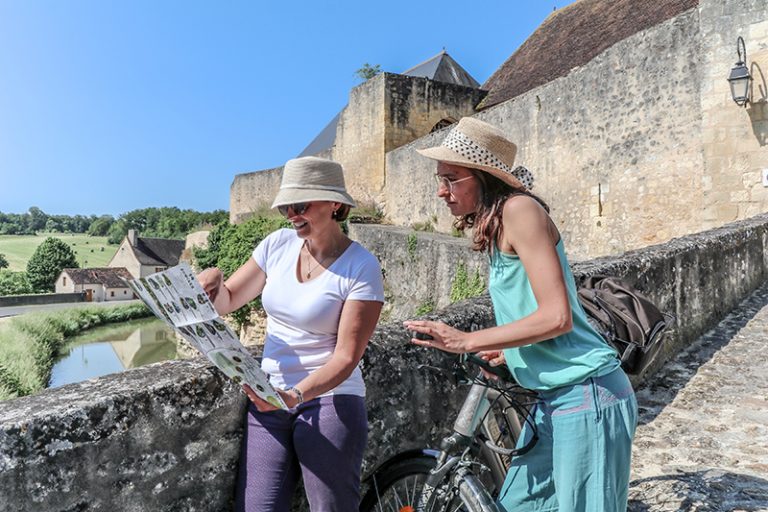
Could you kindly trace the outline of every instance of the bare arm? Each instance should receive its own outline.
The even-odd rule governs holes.
[[[230,278],[223,282],[223,274],[218,268],[207,269],[199,273],[197,277],[201,285],[213,302],[216,310],[220,315],[225,315],[238,309],[261,294],[266,282],[266,274],[258,265],[252,257],[238,269]]]
[[[567,295],[567,290],[555,245],[549,230],[549,217],[530,197],[516,196],[509,199],[505,205],[503,216],[504,232],[500,247],[514,250],[522,261],[538,306],[532,314],[511,323],[470,333],[459,331],[440,322],[418,321],[405,322],[406,328],[434,336],[434,340],[411,340],[417,344],[457,353],[493,350],[523,346],[552,338],[570,331],[572,327],[572,317]]]

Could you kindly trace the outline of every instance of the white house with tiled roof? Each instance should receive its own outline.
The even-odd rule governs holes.
[[[126,268],[89,268],[85,269],[75,268],[63,269],[56,281],[55,286],[56,293],[68,293],[85,292],[87,301],[101,302],[108,301],[128,300],[134,298],[133,293],[123,280],[133,278]]]
[[[135,230],[129,230],[128,234],[121,243],[115,254],[108,264],[109,267],[125,267],[134,278],[144,277],[177,265],[185,245],[185,240],[138,237]]]

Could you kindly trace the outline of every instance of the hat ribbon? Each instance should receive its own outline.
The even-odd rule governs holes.
[[[488,165],[499,169],[507,173],[512,173],[512,169],[486,148],[481,146],[475,142],[457,129],[453,129],[446,137],[442,145],[460,154],[469,160],[471,160],[480,165]]]
[[[340,187],[323,185],[294,184],[293,184],[285,184],[280,186],[280,189],[301,189],[318,190],[322,190],[342,192],[346,192],[346,189],[344,187]]]
[[[528,189],[532,189],[534,180],[532,173],[525,167],[519,166],[513,170],[490,151],[475,142],[457,129],[453,129],[445,138],[442,145],[463,156],[467,159],[473,161],[479,165],[488,165],[494,167],[515,177]]]

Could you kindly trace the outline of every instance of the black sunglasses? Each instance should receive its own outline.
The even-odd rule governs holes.
[[[281,205],[277,207],[278,211],[284,216],[287,217],[289,208],[297,215],[303,215],[307,210],[310,206],[311,203],[307,202],[303,202],[301,203],[297,203],[285,205]]]

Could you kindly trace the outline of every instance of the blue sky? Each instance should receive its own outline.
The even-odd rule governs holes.
[[[0,0],[0,212],[22,213],[33,205],[50,214],[120,214],[137,208],[171,206],[206,211],[229,208],[229,189],[235,174],[275,167],[298,155],[347,102],[349,90],[361,81],[353,73],[365,63],[379,64],[384,71],[399,73],[437,54],[443,48],[482,84],[522,43],[553,10],[572,2],[563,0],[465,2],[424,0],[376,2],[354,1],[276,2],[233,0],[203,1]]]

